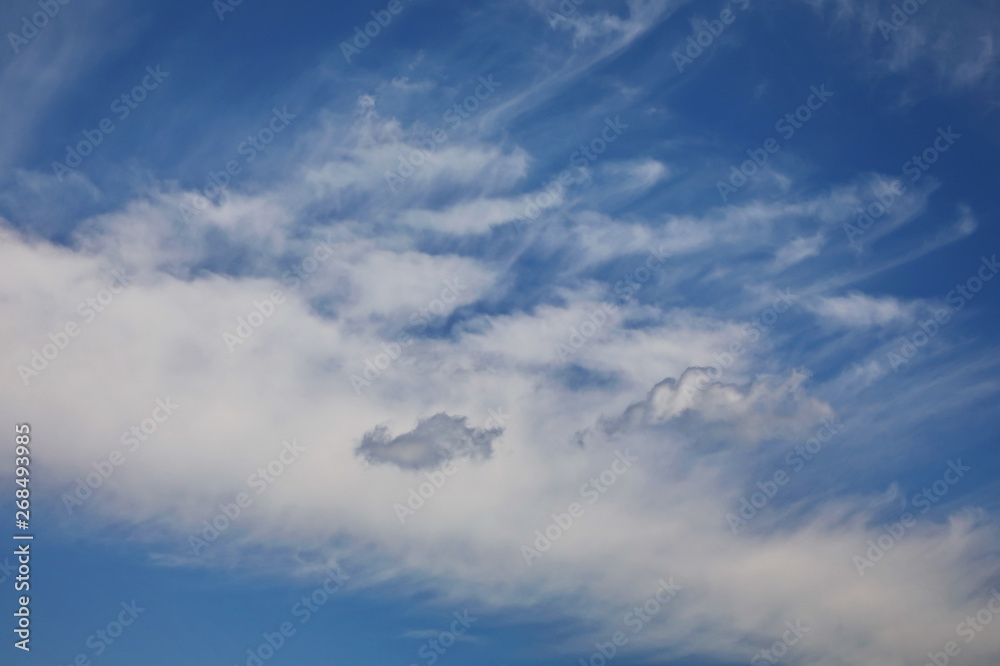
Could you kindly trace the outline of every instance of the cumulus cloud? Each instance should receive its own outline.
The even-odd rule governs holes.
[[[484,429],[467,426],[467,417],[458,417],[441,413],[420,421],[413,430],[392,438],[386,426],[379,426],[364,436],[356,451],[372,464],[393,464],[403,469],[425,469],[434,468],[457,457],[467,457],[474,460],[489,459],[493,453],[493,441],[503,433],[503,428]]]
[[[806,394],[802,384],[809,375],[795,370],[786,378],[762,376],[743,386],[720,382],[721,369],[695,367],[687,369],[678,379],[668,378],[655,385],[645,399],[629,406],[620,417],[607,420],[604,425],[604,432],[614,434],[646,427],[662,427],[670,423],[702,448],[740,443],[752,445],[769,438],[793,438],[801,436],[822,419],[835,415],[829,405]]]

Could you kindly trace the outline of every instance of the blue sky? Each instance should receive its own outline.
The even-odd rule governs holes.
[[[32,425],[32,651],[0,646],[7,663],[56,664],[579,664],[849,664],[989,663],[1000,657],[997,468],[1000,207],[994,194],[999,153],[998,11],[990,2],[569,0],[238,3],[16,0],[0,10],[0,284],[3,423]],[[13,432],[2,484],[13,516]],[[11,630],[18,599],[9,575],[1,584]]]

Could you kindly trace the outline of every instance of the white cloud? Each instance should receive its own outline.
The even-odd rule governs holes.
[[[917,305],[905,303],[893,297],[875,297],[860,293],[853,293],[846,296],[832,297],[821,297],[809,305],[810,309],[830,323],[851,328],[865,328],[882,327],[892,324],[906,324],[912,322],[916,314]]]
[[[865,330],[907,321],[915,307],[894,298],[842,293],[842,286],[804,260],[835,264],[819,250],[864,198],[865,186],[844,185],[824,195],[621,220],[567,198],[537,223],[538,234],[503,238],[503,254],[476,238],[509,219],[532,157],[524,148],[459,138],[433,154],[394,197],[383,174],[418,145],[418,131],[377,113],[378,100],[363,95],[350,119],[327,115],[304,133],[280,178],[230,194],[184,226],[177,205],[190,195],[165,184],[81,225],[67,247],[14,234],[0,245],[0,299],[13,314],[0,332],[6,381],[0,384],[0,411],[6,419],[46,424],[48,445],[35,453],[59,492],[70,492],[165,395],[181,406],[62,528],[123,527],[162,562],[192,566],[244,566],[295,575],[338,560],[360,585],[390,582],[402,591],[429,587],[444,601],[463,600],[489,610],[516,610],[581,622],[585,632],[552,645],[570,657],[617,628],[624,613],[650,596],[660,578],[672,577],[685,587],[660,621],[650,624],[632,643],[660,657],[699,654],[740,661],[772,641],[786,619],[801,617],[814,629],[796,657],[802,664],[910,663],[949,640],[958,621],[976,610],[998,563],[985,554],[998,537],[994,522],[973,508],[948,510],[949,522],[924,519],[863,579],[851,563],[884,521],[869,492],[834,495],[836,480],[862,468],[848,459],[872,454],[844,435],[842,457],[827,462],[829,493],[812,506],[776,501],[742,536],[731,533],[724,516],[772,469],[758,469],[778,448],[800,444],[835,412],[832,388],[769,351],[805,329],[784,321],[718,378],[705,369],[743,337],[741,322],[758,315],[780,270],[796,270],[806,307],[833,325]],[[557,349],[615,295],[595,274],[605,263],[625,261],[655,246],[672,255],[645,290],[601,323],[569,359]],[[307,449],[201,559],[192,556],[186,540],[291,439]],[[421,478],[427,464],[447,457],[463,432],[489,429],[497,411],[507,414],[483,464],[456,457],[458,471],[402,526],[393,508]],[[137,277],[24,387],[17,371],[68,322],[83,322],[76,304],[100,291],[120,264]],[[666,14],[666,2],[632,3],[629,19],[589,18],[580,28],[631,40]],[[519,550],[573,502],[584,502],[585,514],[529,568]],[[535,252],[555,263],[553,284],[517,283],[499,266]],[[580,492],[626,449],[639,460],[591,505]],[[276,289],[286,297],[246,340],[230,351],[224,339]],[[424,307],[437,316],[438,327],[390,355],[386,348]],[[308,280],[293,288],[282,273],[309,255],[318,240],[332,248]],[[645,185],[665,178],[663,163],[646,159],[625,167]],[[885,375],[866,358],[847,378],[871,386]],[[967,655],[1000,655],[1000,636],[983,633]],[[364,466],[357,451],[367,443],[398,464]],[[441,292],[455,278],[467,285],[447,304]],[[596,182],[589,198],[597,202],[615,186]],[[359,392],[350,377],[367,373],[369,383]],[[432,436],[444,437],[444,450],[427,451]]]
[[[269,566],[290,567],[297,550],[316,550],[343,563],[361,581],[419,579],[448,597],[498,610],[545,602],[556,612],[595,623],[602,633],[668,575],[685,586],[664,622],[651,625],[635,642],[662,655],[696,651],[731,659],[745,654],[755,641],[768,642],[786,615],[805,618],[816,629],[803,649],[817,665],[902,654],[914,659],[939,644],[977,602],[974,593],[992,569],[973,558],[990,528],[959,519],[946,529],[923,523],[890,554],[893,561],[861,580],[850,560],[875,533],[865,501],[840,500],[795,528],[777,531],[779,514],[761,517],[755,537],[734,537],[722,517],[756,475],[738,462],[696,457],[681,444],[694,433],[725,433],[733,446],[801,435],[832,410],[807,392],[801,376],[759,379],[745,387],[714,383],[690,399],[667,381],[654,388],[644,408],[643,428],[609,433],[578,448],[572,435],[600,415],[635,414],[634,402],[666,376],[681,376],[688,359],[726,349],[733,332],[688,316],[669,317],[662,327],[632,332],[613,327],[584,346],[578,361],[614,371],[622,378],[614,388],[583,394],[545,376],[559,364],[550,345],[586,315],[587,302],[494,319],[494,326],[442,340],[423,339],[359,397],[346,378],[382,340],[362,311],[321,318],[295,292],[246,344],[229,355],[220,335],[280,283],[269,277],[226,279],[208,275],[181,280],[154,270],[170,241],[161,237],[138,254],[140,277],[26,388],[10,381],[1,385],[4,411],[48,425],[51,444],[36,454],[57,484],[69,492],[78,477],[120,445],[116,435],[148,414],[158,396],[170,395],[181,407],[79,512],[89,522],[127,524],[172,562],[226,562],[244,549],[297,543],[292,552],[273,551]],[[73,303],[99,290],[120,247],[110,233],[88,254],[15,239],[0,245],[0,300],[19,303],[16,324],[2,333],[7,376],[74,311]],[[509,415],[488,465],[466,465],[403,527],[392,510],[417,480],[408,472],[382,466],[363,469],[355,452],[364,435],[383,422],[398,434],[438,412],[463,415],[478,429],[496,407]],[[248,474],[277,455],[282,441],[293,437],[307,448],[301,463],[290,466],[239,524],[200,560],[185,555],[187,537],[238,491],[246,491]],[[581,501],[580,486],[613,462],[615,450],[625,447],[640,460],[533,567],[526,567],[519,549],[572,501]],[[393,261],[394,279],[428,280],[422,261]],[[998,650],[1000,641],[983,634],[975,649]],[[358,255],[349,266],[363,272],[370,255]],[[697,413],[702,429],[684,421],[686,409]],[[908,608],[905,624],[886,608]],[[129,215],[149,216],[144,208],[131,208]],[[702,371],[689,370],[682,384]]]

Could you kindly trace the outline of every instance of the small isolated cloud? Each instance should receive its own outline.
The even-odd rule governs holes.
[[[668,179],[673,175],[670,168],[662,162],[652,159],[639,159],[607,164],[604,168],[604,172],[611,178],[613,182],[618,183],[620,187],[638,190],[644,190],[664,180]]]
[[[427,419],[421,420],[413,430],[392,438],[386,426],[379,426],[365,434],[356,451],[372,464],[393,464],[403,469],[417,470],[434,468],[457,457],[465,456],[475,460],[489,459],[493,452],[493,441],[503,433],[503,428],[484,429],[469,427],[466,418],[439,413]]]
[[[783,269],[796,264],[808,258],[816,256],[820,253],[824,242],[823,235],[817,234],[810,237],[796,237],[777,250],[774,261],[776,268]]]
[[[843,297],[820,298],[813,304],[809,306],[811,310],[828,322],[851,328],[870,328],[888,325],[898,322],[907,323],[915,317],[915,309],[913,305],[905,304],[892,297],[878,298],[859,293],[854,293]]]

